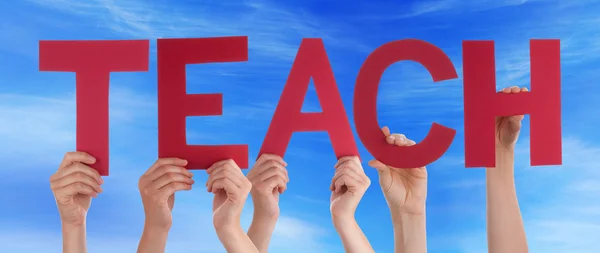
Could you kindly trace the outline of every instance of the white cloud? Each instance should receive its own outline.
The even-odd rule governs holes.
[[[39,5],[68,13],[87,17],[94,23],[122,35],[148,39],[163,38],[216,36],[249,36],[249,47],[251,51],[255,50],[259,56],[267,57],[271,61],[278,59],[289,61],[295,57],[301,39],[307,37],[319,37],[336,46],[356,50],[364,51],[368,48],[356,41],[351,41],[343,37],[342,31],[352,28],[333,20],[323,21],[308,13],[297,10],[289,10],[272,2],[268,3],[260,0],[231,2],[227,1],[214,2],[209,6],[205,5],[196,9],[192,13],[186,5],[162,4],[134,0],[130,1],[94,0],[84,4],[76,1],[54,0],[29,0]],[[232,15],[237,18],[231,20]]]

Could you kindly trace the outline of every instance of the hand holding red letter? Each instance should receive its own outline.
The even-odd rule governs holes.
[[[248,195],[252,186],[250,182],[245,176],[237,165],[233,160],[229,159],[215,163],[207,171],[209,178],[207,184],[207,190],[215,194],[213,202],[213,219],[214,225],[217,230],[233,226],[239,226],[241,213]]]
[[[101,185],[103,181],[98,172],[94,169],[88,166],[95,163],[96,159],[87,153],[81,152],[68,152],[65,156],[57,172],[51,176],[50,181],[52,190],[56,200],[57,205],[63,225],[71,225],[80,226],[84,224],[87,212],[91,204],[91,197],[97,197],[102,191]]]
[[[174,206],[175,192],[183,190],[190,190],[194,182],[192,178],[193,174],[183,167],[187,164],[186,160],[175,158],[163,158],[156,161],[146,172],[140,179],[138,185],[142,199],[146,218],[146,222],[145,226],[155,228],[162,230],[166,230],[170,229],[172,222],[171,212]]]
[[[272,219],[278,217],[279,213],[279,208],[278,204],[279,200],[279,195],[283,193],[287,188],[287,184],[289,181],[288,173],[286,168],[287,164],[280,156],[268,154],[262,154],[248,174],[248,178],[252,184],[251,194],[254,205],[255,216],[259,216]]]
[[[370,185],[370,179],[365,174],[359,158],[355,156],[341,157],[335,167],[336,171],[332,180],[330,188],[332,192],[331,199],[331,205],[330,207],[333,219],[353,219],[357,207],[364,194]]]
[[[517,140],[520,133],[522,121],[524,119],[524,115],[518,115],[514,116],[501,116],[496,118],[496,149],[514,149]],[[514,86],[509,88],[505,88],[500,92],[507,94],[514,94],[522,92],[528,92],[528,89],[525,87],[521,88]]]
[[[377,169],[379,173],[379,182],[393,216],[397,213],[402,214],[421,215],[425,213],[425,204],[427,192],[427,172],[425,167],[410,169],[401,169],[388,166],[377,160],[372,160],[368,164]],[[388,144],[399,146],[410,146],[415,145],[415,142],[407,138],[402,134],[391,134],[388,127],[383,127],[382,130]]]

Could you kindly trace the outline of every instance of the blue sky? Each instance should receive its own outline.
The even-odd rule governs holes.
[[[269,1],[265,0],[191,1],[94,0],[90,1],[49,0],[0,1],[0,158],[4,167],[0,170],[0,229],[0,252],[61,252],[60,223],[48,181],[65,152],[75,149],[75,74],[38,71],[38,40],[151,39],[150,71],[146,73],[119,73],[111,75],[110,106],[111,176],[105,179],[104,193],[93,202],[88,218],[89,252],[134,252],[143,226],[143,211],[137,188],[137,179],[157,157],[156,38],[201,37],[249,35],[249,62],[188,66],[188,93],[224,92],[224,116],[188,118],[188,142],[192,144],[248,143],[252,159],[256,157],[302,38],[317,37],[324,41],[347,112],[351,120],[354,81],[362,63],[371,51],[389,41],[406,38],[423,39],[438,46],[448,54],[457,68],[459,78],[434,84],[423,66],[409,62],[396,63],[384,73],[381,85],[378,108],[380,122],[418,141],[423,139],[433,121],[458,130],[449,152],[428,167],[430,177],[427,213],[428,248],[431,253],[486,252],[485,213],[485,172],[481,169],[465,169],[464,162],[461,40],[495,40],[496,46],[497,84],[499,88],[514,85],[529,87],[529,38],[561,38],[563,118],[563,166],[529,167],[528,117],[518,144],[516,167],[517,188],[531,252],[598,252],[600,228],[600,175],[596,160],[600,155],[597,112],[600,93],[594,81],[600,79],[600,20],[597,16],[600,5],[598,0],[503,0],[343,1],[323,0]],[[271,252],[344,252],[330,221],[328,185],[333,174],[334,155],[326,133],[300,133],[294,135],[286,155],[291,180],[281,202],[282,214],[273,237]],[[200,183],[193,191],[178,194],[167,252],[224,252],[213,230],[211,218],[211,197]],[[358,221],[378,253],[393,253],[393,235],[388,210],[378,185],[376,171],[364,165],[373,182],[356,213]],[[305,111],[319,111],[318,100],[312,87],[306,97]],[[252,207],[248,201],[243,219],[244,227],[250,223]],[[196,182],[203,182],[206,178],[204,171],[196,171]],[[367,162],[371,155],[359,144],[361,154]]]

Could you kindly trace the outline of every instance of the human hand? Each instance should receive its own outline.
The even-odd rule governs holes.
[[[389,207],[393,216],[396,213],[414,215],[425,215],[425,204],[427,192],[427,172],[425,167],[405,169],[396,168],[388,166],[377,160],[372,160],[368,164],[378,170],[379,174],[379,182]],[[417,143],[407,138],[402,134],[391,134],[389,127],[383,127],[382,130],[386,138],[388,144],[399,146],[411,146]]]
[[[337,219],[345,220],[353,218],[358,205],[364,194],[370,185],[370,180],[364,172],[360,160],[357,156],[347,156],[339,159],[335,166],[335,173],[331,183],[330,190],[332,191],[330,209],[335,224]]]
[[[289,181],[288,173],[286,168],[287,164],[280,156],[268,154],[263,154],[258,159],[248,174],[247,178],[252,184],[252,188],[250,192],[254,203],[254,216],[269,219],[276,219],[279,215],[279,208],[278,204],[280,194],[284,193],[287,188],[287,184]]]
[[[162,230],[169,230],[172,224],[172,210],[174,206],[175,192],[183,190],[190,190],[195,181],[192,178],[193,174],[183,167],[187,165],[187,161],[179,158],[160,158],[140,177],[138,185],[144,207],[145,215],[145,229],[154,228]]]
[[[522,122],[524,115],[516,115],[514,116],[506,116],[496,117],[496,141],[495,141],[497,149],[506,149],[510,150],[514,149],[516,143],[521,130]],[[522,92],[528,92],[528,89],[526,87],[520,88],[516,86],[511,87],[502,89],[500,92],[507,94],[516,94]]]
[[[50,177],[50,185],[53,192],[63,225],[69,225],[80,226],[85,224],[86,216],[91,204],[91,197],[97,197],[102,191],[101,184],[103,184],[103,180],[97,171],[86,165],[93,165],[97,160],[92,156],[84,152],[68,152],[64,157],[56,173]]]
[[[207,191],[215,194],[213,201],[213,223],[217,232],[226,229],[237,229],[240,225],[240,219],[242,211],[248,195],[252,187],[252,185],[237,165],[232,159],[227,159],[213,164],[207,171],[209,177],[206,184]]]

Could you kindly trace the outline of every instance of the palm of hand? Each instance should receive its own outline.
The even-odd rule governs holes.
[[[389,167],[390,179],[387,185],[382,185],[382,189],[390,207],[394,209],[400,209],[404,210],[408,213],[417,214],[424,212],[424,204],[427,193],[427,172],[425,168],[405,169],[400,169]]]
[[[518,138],[520,132],[521,126],[521,122],[524,117],[522,114],[517,116],[497,117],[496,122],[496,146],[504,148],[513,148]]]

